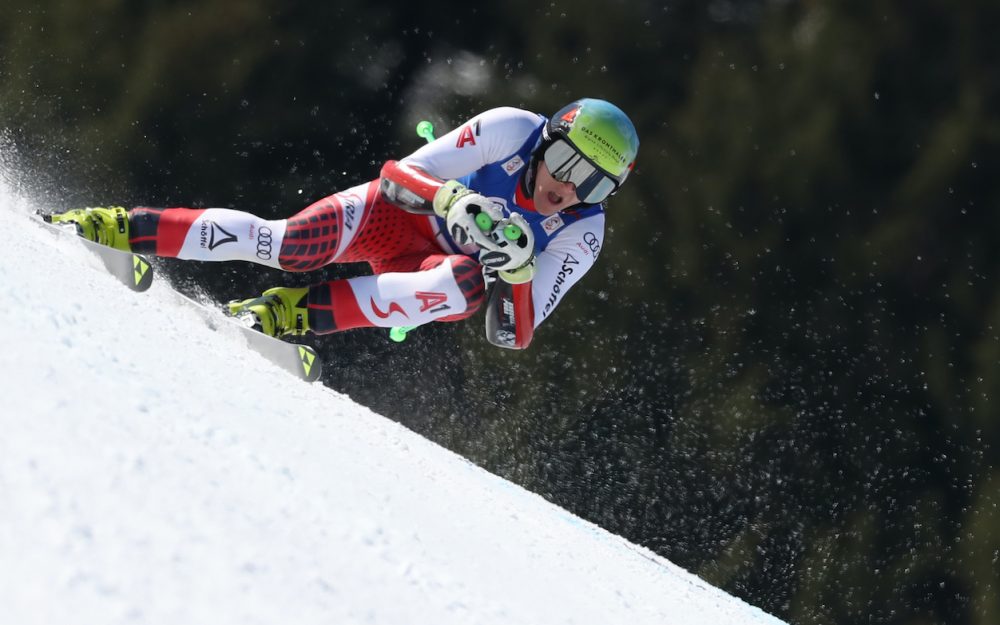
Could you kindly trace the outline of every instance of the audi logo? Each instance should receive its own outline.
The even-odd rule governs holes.
[[[256,256],[263,260],[270,260],[272,257],[272,233],[271,229],[265,226],[258,228]]]

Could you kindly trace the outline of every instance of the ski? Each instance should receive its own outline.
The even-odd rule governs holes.
[[[196,310],[211,329],[219,331],[228,328],[241,334],[250,348],[302,380],[313,382],[319,379],[322,372],[322,361],[312,347],[285,341],[265,335],[246,326],[238,320],[228,316],[221,310],[204,304],[171,288],[177,300]],[[78,241],[98,257],[109,273],[131,289],[138,292],[146,291],[152,284],[154,272],[148,260],[140,254],[127,252],[99,244],[79,236],[74,228],[51,223],[48,215],[37,213],[37,222],[50,231],[61,237],[70,237]]]
[[[134,291],[141,292],[150,288],[154,275],[153,267],[145,257],[139,254],[124,251],[102,245],[79,236],[74,228],[52,224],[48,215],[40,213],[36,215],[38,223],[60,236],[69,237],[77,240],[98,257],[109,273],[125,285]]]
[[[268,336],[245,325],[237,319],[228,315],[221,309],[205,304],[173,289],[177,300],[192,308],[200,314],[208,327],[217,331],[231,330],[240,333],[250,348],[285,370],[306,382],[314,382],[321,377],[323,361],[312,347],[286,341]]]

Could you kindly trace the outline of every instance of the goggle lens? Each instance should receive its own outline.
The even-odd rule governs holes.
[[[566,141],[559,139],[552,143],[543,154],[543,159],[552,177],[559,182],[570,182],[575,185],[577,197],[584,203],[595,204],[602,202],[614,192],[618,185],[616,181],[595,166]]]

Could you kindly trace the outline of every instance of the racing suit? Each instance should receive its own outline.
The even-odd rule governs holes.
[[[323,198],[288,219],[266,220],[244,211],[220,208],[197,209],[136,207],[129,212],[132,251],[202,261],[245,260],[289,271],[310,271],[331,263],[368,262],[374,274],[311,285],[308,295],[309,327],[318,334],[363,327],[417,326],[429,322],[465,319],[487,304],[487,336],[493,344],[516,349],[527,347],[537,326],[552,313],[569,289],[593,266],[603,242],[604,212],[602,205],[577,205],[548,217],[536,213],[525,181],[535,148],[539,145],[546,117],[506,106],[486,111],[398,162],[387,162],[382,177]],[[477,248],[457,246],[440,216],[403,211],[395,197],[383,191],[386,178],[428,200],[444,180],[453,179],[524,217],[534,233],[537,272],[530,282],[516,286],[497,281],[489,300]]]

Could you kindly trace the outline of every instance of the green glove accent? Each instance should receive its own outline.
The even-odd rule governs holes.
[[[505,238],[511,241],[517,241],[521,237],[523,233],[522,229],[518,226],[513,224],[509,224],[503,228],[503,233]]]
[[[492,218],[485,212],[476,213],[475,219],[476,225],[484,232],[489,232],[493,230],[494,222]]]

